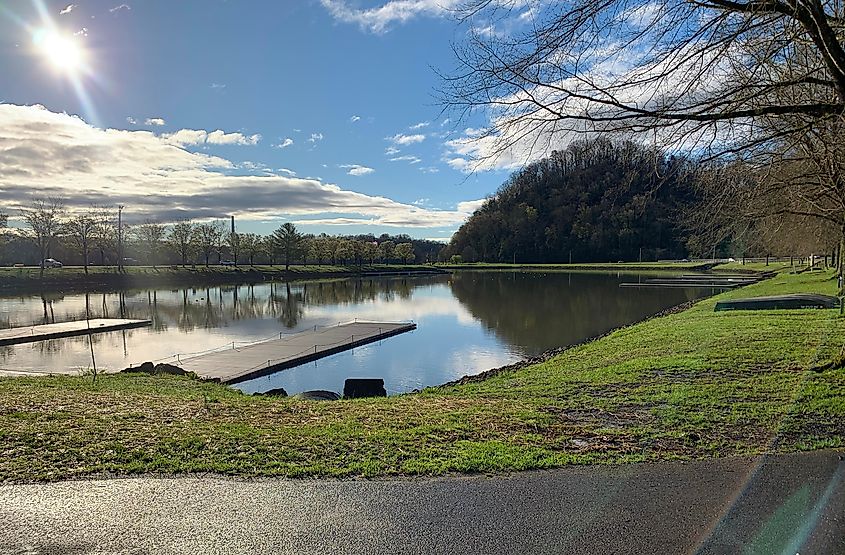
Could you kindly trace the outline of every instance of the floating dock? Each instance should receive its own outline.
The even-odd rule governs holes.
[[[681,276],[675,277],[650,278],[639,282],[628,282],[620,284],[621,287],[658,287],[730,289],[747,285],[758,282],[766,276],[757,274],[751,275],[701,274],[697,275],[686,274]]]
[[[181,359],[174,364],[185,370],[193,372],[203,379],[217,380],[223,383],[236,383],[323,358],[327,356],[409,331],[417,328],[415,323],[363,322],[358,321],[302,332],[284,337],[246,346],[217,351],[186,359]]]
[[[75,336],[149,326],[152,321],[144,320],[101,318],[86,320],[79,320],[57,323],[9,328],[0,330],[0,346],[35,342],[45,340]]]
[[[812,308],[817,309],[839,308],[839,299],[832,296],[808,293],[810,294],[791,294],[737,299],[718,301],[713,311],[744,310],[798,309]]]

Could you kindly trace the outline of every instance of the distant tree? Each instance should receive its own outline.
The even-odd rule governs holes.
[[[253,233],[245,233],[239,235],[239,244],[240,248],[247,258],[251,266],[254,265],[255,256],[262,252],[261,243],[261,237]]]
[[[203,223],[195,226],[193,230],[193,241],[204,258],[205,266],[208,267],[211,254],[217,249],[223,235],[223,231],[220,226],[213,223]]]
[[[28,227],[27,235],[37,246],[41,263],[40,276],[43,277],[44,269],[43,260],[50,257],[50,250],[54,240],[61,234],[61,223],[60,219],[64,212],[64,204],[60,199],[54,198],[36,200],[28,209],[22,210],[22,215]]]
[[[379,255],[383,262],[387,264],[393,259],[394,255],[394,250],[395,244],[392,240],[382,241],[379,245]]]
[[[108,207],[98,206],[91,211],[96,222],[93,234],[92,250],[99,252],[100,264],[105,266],[106,262],[106,252],[113,253],[115,262],[117,262],[117,220],[114,210]]]
[[[307,254],[310,259],[317,264],[321,264],[323,259],[323,240],[320,236],[312,238],[307,245]]]
[[[363,259],[368,260],[370,264],[374,263],[379,254],[378,244],[374,242],[366,241],[363,245],[362,255]]]
[[[399,243],[396,247],[394,251],[394,256],[399,259],[406,263],[410,263],[415,258],[413,247],[411,243]]]
[[[0,252],[5,251],[5,246],[7,242],[7,235],[6,231],[8,226],[8,214],[0,212]]]
[[[179,255],[182,265],[186,266],[189,258],[194,248],[194,224],[188,221],[175,223],[169,232],[167,240],[173,250]]]
[[[363,264],[364,242],[359,240],[352,239],[351,242],[353,259],[355,263],[359,266]]]
[[[260,241],[260,249],[263,254],[267,257],[271,265],[276,265],[276,246],[272,235],[262,237]]]
[[[88,275],[89,254],[96,242],[101,225],[101,223],[96,216],[96,212],[91,211],[78,214],[74,216],[63,224],[62,234],[67,240],[71,247],[82,257],[84,273]]]
[[[232,256],[232,260],[236,267],[238,262],[238,258],[242,250],[242,246],[241,237],[238,233],[234,232],[230,232],[226,237],[226,243],[230,250]]]
[[[354,257],[354,250],[353,241],[346,239],[340,239],[337,241],[336,252],[336,259],[342,264],[348,264]]]
[[[285,261],[285,269],[288,270],[291,262],[295,257],[299,255],[302,242],[302,236],[297,230],[294,224],[288,222],[282,225],[272,233],[272,238],[275,251],[283,253]]]
[[[166,227],[162,224],[148,220],[134,228],[134,234],[136,239],[143,254],[146,263],[151,265],[155,268],[158,262],[167,233]]]

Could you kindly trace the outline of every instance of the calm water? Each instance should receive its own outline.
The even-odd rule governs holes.
[[[397,321],[414,320],[419,329],[295,368],[236,385],[249,393],[283,386],[290,394],[315,388],[341,391],[346,377],[382,377],[390,394],[438,384],[516,361],[556,347],[572,344],[680,303],[710,293],[701,289],[620,288],[618,283],[640,279],[636,275],[567,273],[465,272],[435,277],[354,279],[287,284],[281,283],[200,288],[0,298],[0,327],[20,326],[85,318],[86,302],[92,317],[123,317],[153,320],[153,327],[93,335],[94,347],[98,368],[120,369],[149,360],[168,360],[241,342],[248,342],[354,319]],[[87,336],[4,347],[0,347],[0,368],[19,371],[62,371],[90,368],[91,358]]]

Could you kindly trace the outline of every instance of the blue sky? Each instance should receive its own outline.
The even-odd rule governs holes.
[[[93,204],[127,204],[126,213],[149,219],[210,218],[236,213],[241,231],[269,232],[284,221],[296,221],[303,231],[337,233],[407,233],[415,237],[448,238],[481,199],[495,191],[509,173],[501,167],[469,174],[460,171],[460,155],[447,143],[481,122],[455,122],[442,115],[433,94],[440,81],[433,68],[449,71],[455,64],[450,46],[467,33],[447,13],[448,4],[417,0],[350,4],[333,0],[284,2],[83,0],[56,2],[0,1],[0,186],[3,209],[12,215],[36,197],[52,194],[66,198],[69,209],[82,209]],[[83,69],[75,72],[54,64],[33,37],[46,27],[77,43],[84,53]]]

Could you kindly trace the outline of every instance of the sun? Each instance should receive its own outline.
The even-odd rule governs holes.
[[[35,34],[34,41],[37,47],[46,60],[58,70],[72,74],[77,73],[83,66],[85,62],[85,56],[84,51],[75,37],[63,35],[53,30],[41,30]]]

